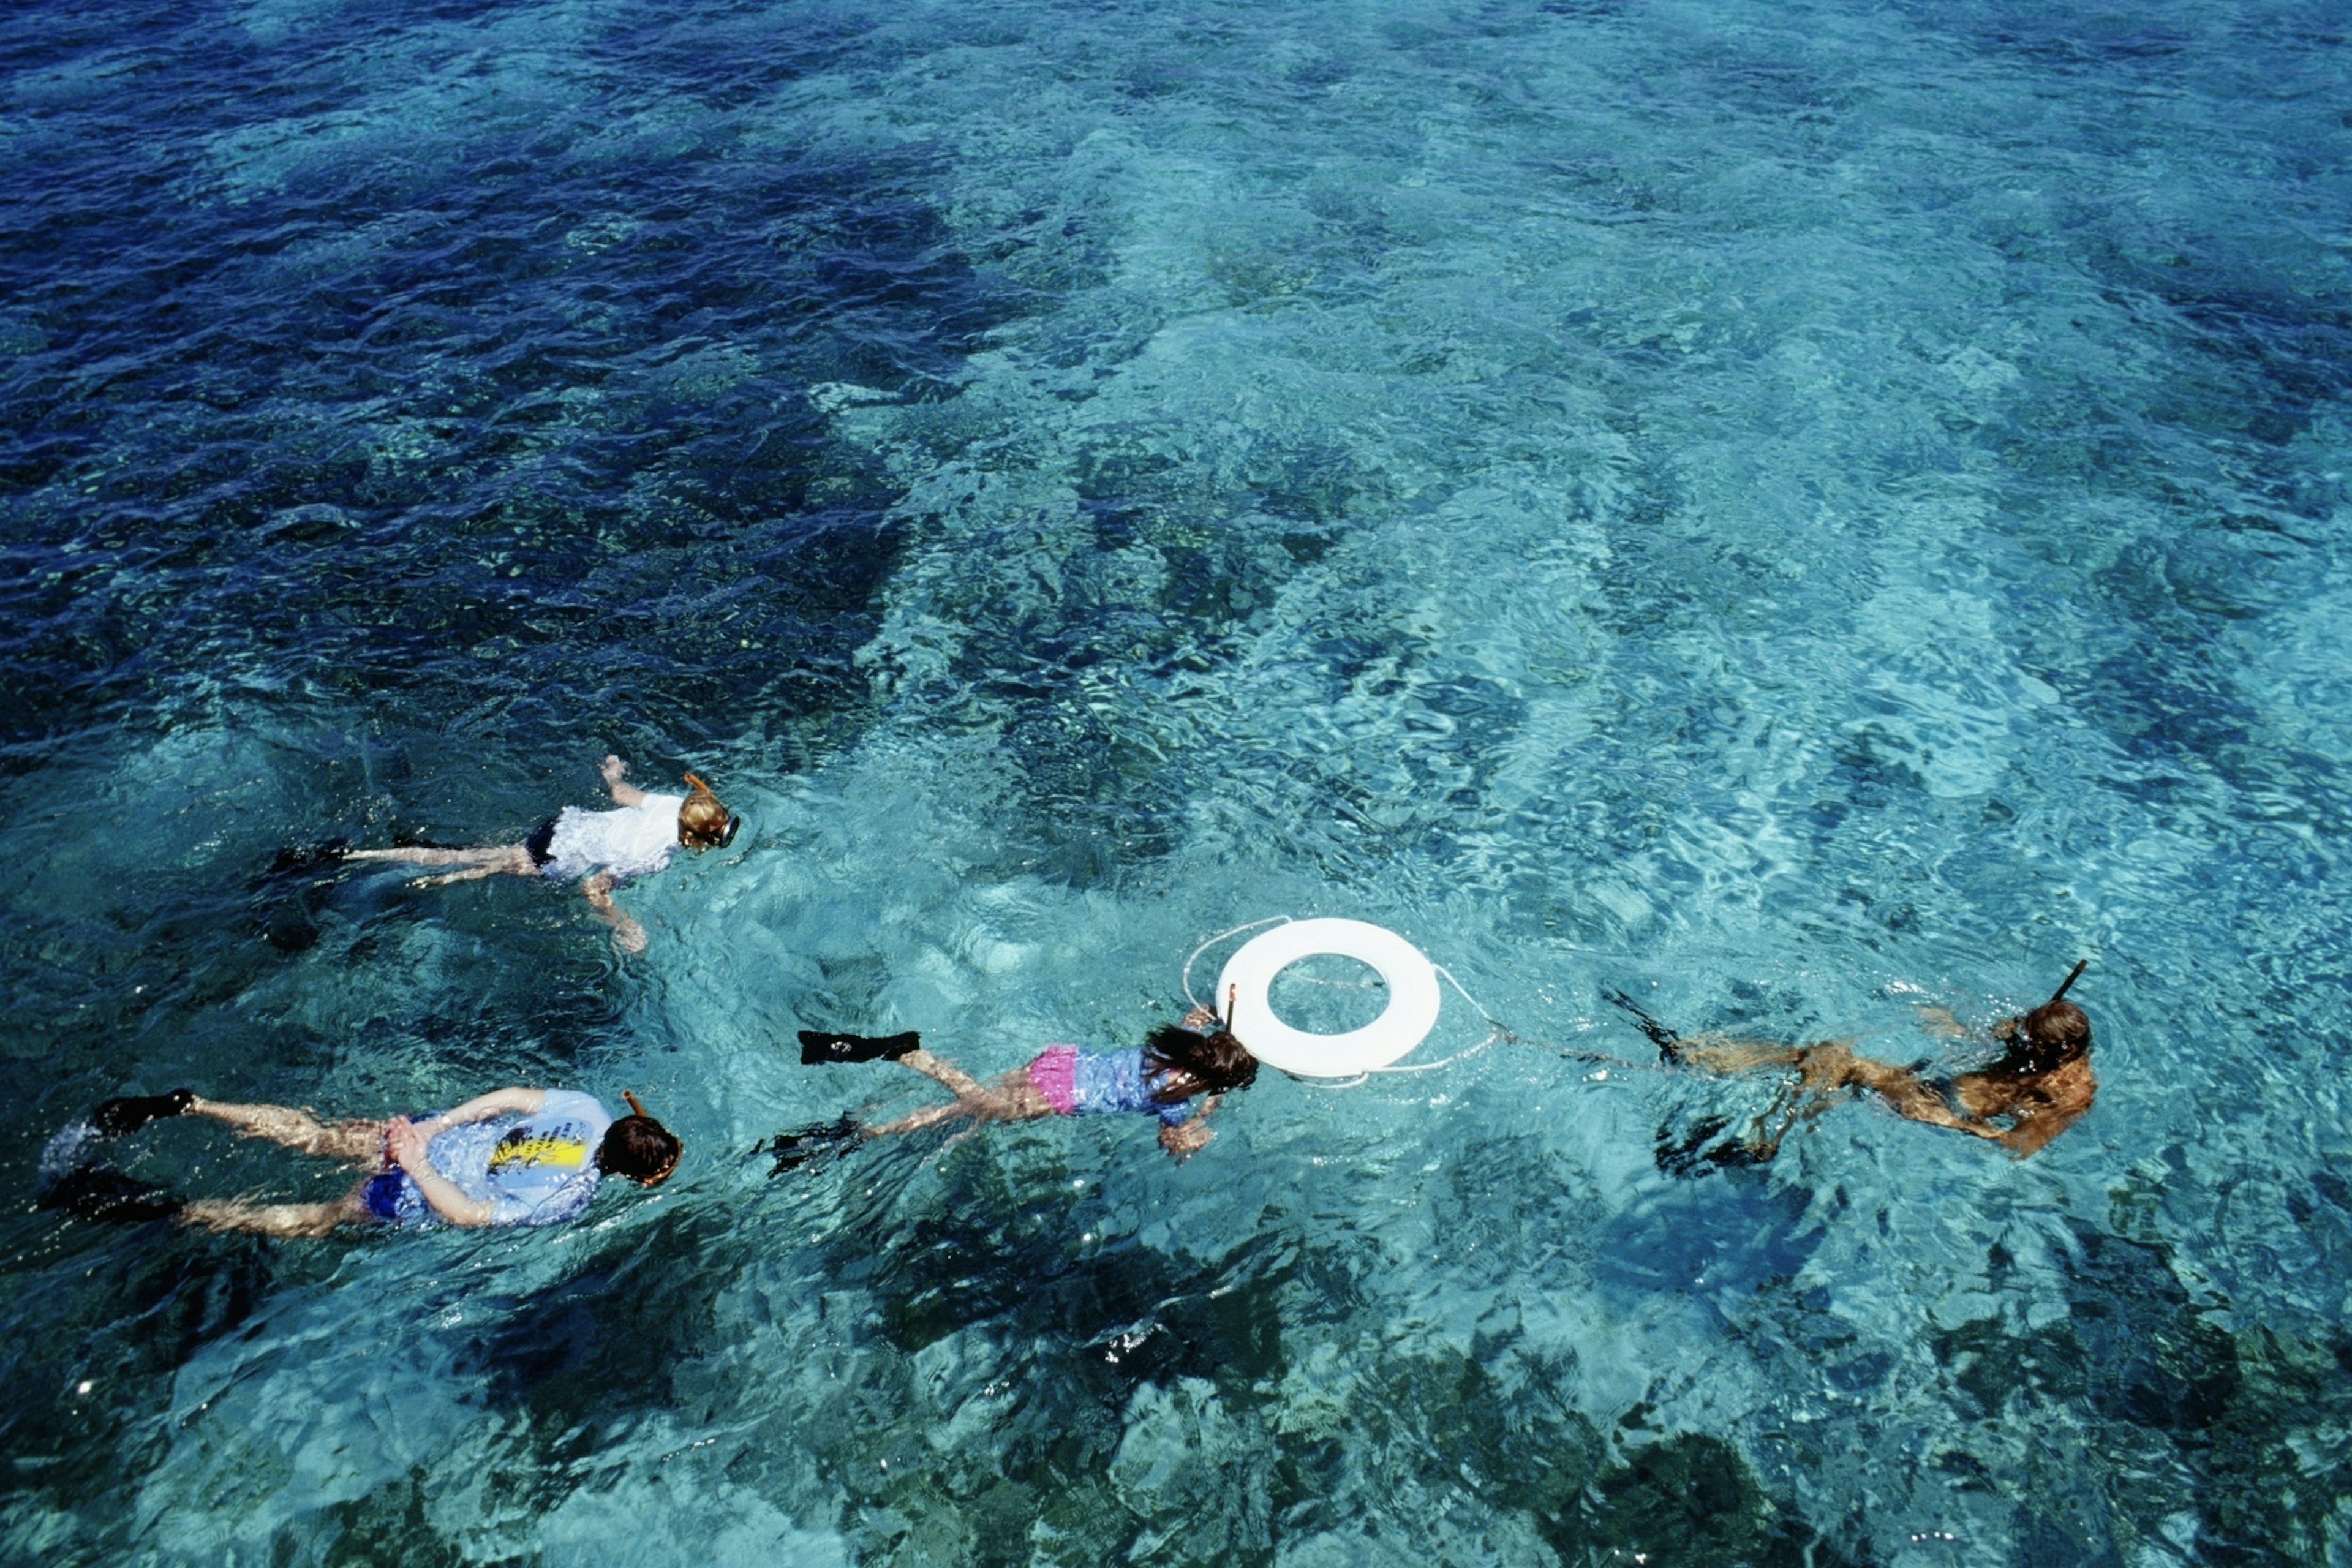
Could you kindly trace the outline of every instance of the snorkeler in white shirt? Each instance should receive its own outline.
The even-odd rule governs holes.
[[[625,782],[627,767],[616,755],[607,755],[599,770],[619,810],[593,811],[569,805],[517,844],[457,848],[406,847],[345,851],[348,860],[392,860],[458,868],[418,879],[417,886],[435,886],[505,873],[577,882],[596,914],[613,927],[615,944],[625,952],[643,952],[647,940],[642,927],[613,901],[612,893],[622,883],[663,869],[679,845],[699,850],[730,845],[740,824],[696,774],[684,775],[693,793],[685,797],[646,793]]]

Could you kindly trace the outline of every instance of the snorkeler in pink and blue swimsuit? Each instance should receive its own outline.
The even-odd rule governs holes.
[[[1213,1138],[1204,1121],[1225,1092],[1251,1086],[1259,1065],[1244,1045],[1208,1011],[1197,1008],[1180,1025],[1154,1027],[1140,1048],[1097,1052],[1066,1044],[1048,1045],[1025,1065],[986,1085],[920,1048],[919,1036],[911,1032],[883,1038],[802,1030],[803,1062],[813,1065],[893,1059],[951,1089],[956,1099],[877,1127],[862,1127],[849,1119],[777,1137],[771,1149],[778,1172],[803,1164],[820,1152],[883,1134],[909,1131],[962,1116],[983,1121],[1128,1112],[1152,1114],[1161,1123],[1159,1139],[1163,1149],[1181,1162]],[[1196,1110],[1191,1103],[1194,1096],[1206,1096]]]
[[[1193,1117],[1187,1089],[1176,1099],[1157,1098],[1183,1069],[1147,1069],[1143,1048],[1091,1053],[1070,1044],[1049,1045],[1020,1070],[1056,1115],[1079,1115],[1144,1111],[1156,1115],[1164,1126],[1180,1127]]]

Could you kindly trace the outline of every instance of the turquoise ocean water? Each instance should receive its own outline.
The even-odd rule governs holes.
[[[0,1113],[0,1553],[42,1563],[872,1563],[2162,1565],[2352,1562],[2352,1195],[2344,1079],[2352,700],[2352,16],[2341,5],[1680,4],[1666,0],[1259,5],[25,0],[0,20],[0,953],[10,1095]],[[382,1115],[509,1081],[637,1091],[689,1142],[678,1178],[565,1231],[268,1244],[66,1220],[30,1201],[38,1141],[105,1095],[172,1087]],[[777,1129],[927,1099],[895,1068],[802,1068],[793,1028],[909,1029],[982,1074],[1061,1038],[1112,1044],[1179,1013],[1184,956],[1223,929],[1281,913],[1358,916],[1405,932],[1522,1038],[1501,1043],[1453,992],[1418,1072],[1336,1089],[1265,1075],[1181,1168],[1129,1118],[875,1146],[778,1182],[748,1152]],[[1671,1157],[1696,1126],[1762,1110],[1772,1086],[1561,1057],[1650,1052],[1602,995],[1621,987],[1670,1021],[1961,1063],[1913,1023],[1923,1002],[1981,1022],[2040,999],[2080,956],[2102,1089],[2093,1113],[2034,1160],[1846,1103],[1754,1170]],[[622,960],[573,896],[509,879],[425,894],[281,853],[334,839],[506,840],[593,791],[607,749],[650,784],[694,767],[749,818],[740,840],[624,895],[653,941]],[[342,1176],[173,1123],[125,1150],[134,1172],[189,1192],[334,1193]],[[1330,1027],[1369,1015],[1375,993],[1285,982],[1283,1006]]]

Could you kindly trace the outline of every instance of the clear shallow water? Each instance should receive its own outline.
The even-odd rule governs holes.
[[[380,1111],[512,1079],[640,1089],[691,1142],[680,1179],[565,1235],[259,1246],[9,1217],[1,1298],[9,1553],[57,1562],[618,1561],[1486,1563],[2305,1563],[2347,1556],[2352,1191],[2341,1178],[2347,785],[2347,28],[2325,9],[1619,6],[1163,8],[24,7],[2,24],[0,775],[15,1184],[39,1137],[103,1094],[173,1085]],[[740,1152],[775,1128],[922,1098],[885,1070],[807,1071],[774,1043],[803,1023],[919,1028],[976,1071],[1174,1016],[1182,956],[1211,932],[1273,912],[1355,914],[1406,931],[1523,1037],[1638,1056],[1601,992],[1622,985],[1675,1023],[1841,1035],[1908,1059],[1916,1000],[1994,1016],[2092,954],[2098,1108],[2031,1163],[1854,1105],[1825,1114],[1768,1171],[1674,1175],[1657,1141],[1762,1105],[1769,1087],[1599,1068],[1517,1045],[1343,1092],[1270,1079],[1180,1169],[1137,1126],[1052,1125],[878,1150],[774,1185]],[[741,841],[631,894],[654,946],[618,963],[572,900],[519,884],[425,894],[268,869],[289,843],[510,835],[589,791],[607,746],[651,776],[695,765],[752,818]],[[206,1190],[333,1190],[335,1177],[166,1127],[141,1168]],[[1477,1045],[1482,1026],[1452,1000],[1425,1060]]]

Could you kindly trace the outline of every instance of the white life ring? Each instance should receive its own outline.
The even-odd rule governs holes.
[[[1434,1026],[1442,1005],[1435,972],[1429,960],[1407,940],[1381,927],[1350,919],[1315,918],[1279,926],[1249,941],[1226,962],[1213,1000],[1229,1010],[1226,1024],[1259,1061],[1278,1070],[1310,1077],[1349,1077],[1392,1063],[1418,1047]],[[1352,958],[1379,972],[1390,990],[1389,1006],[1372,1023],[1344,1034],[1324,1035],[1300,1031],[1281,1022],[1268,1005],[1268,988],[1277,973],[1301,958],[1325,954]]]

